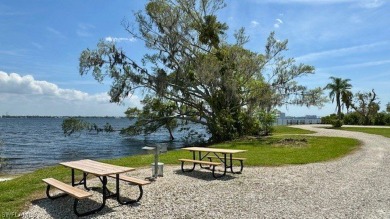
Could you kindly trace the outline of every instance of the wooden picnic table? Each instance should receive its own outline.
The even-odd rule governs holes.
[[[102,202],[101,206],[96,209],[87,212],[82,214],[77,214],[83,216],[98,212],[103,209],[106,203],[107,198],[116,197],[117,201],[121,204],[127,204],[134,203],[134,200],[126,202],[120,199],[120,193],[119,180],[121,179],[120,174],[136,170],[135,168],[119,166],[100,162],[92,160],[86,159],[84,160],[66,162],[59,163],[64,166],[71,168],[71,174],[72,186],[83,185],[86,190],[91,190],[87,186],[87,175],[90,174],[97,176],[100,180],[102,184]],[[107,177],[112,177],[116,179],[116,192],[114,193],[110,191],[107,187]],[[83,171],[83,179],[79,182],[75,182],[75,170]],[[141,197],[142,195],[142,189],[141,191]]]
[[[201,168],[204,168],[202,164],[211,166],[213,175],[216,178],[218,178],[226,175],[228,168],[233,173],[241,173],[243,169],[243,161],[246,158],[234,158],[233,155],[234,154],[246,152],[248,150],[228,149],[217,148],[201,147],[187,147],[182,149],[192,152],[192,159],[179,159],[182,163],[181,168],[183,172],[189,172],[195,169],[196,164],[199,164]],[[241,163],[241,168],[239,172],[234,172],[233,167],[233,160],[239,160]],[[215,173],[215,167],[222,164],[224,166],[224,170],[222,175],[218,176]],[[186,170],[184,168],[184,162],[189,162],[193,163],[192,169]],[[212,158],[216,159],[221,162],[212,162]],[[204,158],[209,158],[211,161],[205,161]],[[213,156],[209,156],[209,154],[213,154]]]

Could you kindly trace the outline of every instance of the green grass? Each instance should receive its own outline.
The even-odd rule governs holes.
[[[244,162],[246,166],[277,166],[293,164],[303,164],[327,161],[341,157],[349,153],[358,147],[359,143],[358,140],[345,138],[327,137],[297,136],[281,136],[269,138],[264,140],[242,141],[238,141],[215,145],[215,147],[241,149],[247,150],[251,153],[242,154],[248,159]],[[286,144],[280,144],[281,140],[286,139],[307,139],[306,143],[294,145]]]
[[[278,127],[276,133],[288,133],[295,134],[290,136],[286,135],[270,137],[262,139],[253,139],[229,142],[215,145],[212,147],[242,149],[249,150],[241,155],[248,158],[245,162],[245,166],[275,166],[297,164],[305,164],[315,162],[321,162],[336,159],[345,155],[356,149],[360,145],[356,139],[304,136],[295,135],[299,130],[282,127]],[[70,169],[60,166],[54,166],[41,169],[31,173],[25,174],[10,181],[0,182],[0,217],[6,214],[12,216],[17,216],[18,212],[22,211],[30,201],[39,198],[45,198],[45,185],[42,181],[43,178],[52,177],[65,182],[70,182]],[[106,160],[102,161],[123,166],[140,167],[149,166],[153,161],[153,155],[138,155],[118,159]],[[160,155],[160,161],[166,164],[179,164],[178,159],[192,156],[188,151],[180,150],[175,150]],[[307,139],[305,143],[301,145],[279,144],[281,140],[286,138],[295,139]]]
[[[344,130],[353,131],[366,133],[371,134],[381,135],[385,137],[390,138],[390,128],[373,128],[355,127],[342,127],[339,129]]]
[[[316,133],[308,130],[307,130],[296,128],[295,128],[288,126],[282,125],[284,126],[276,126],[275,125],[273,134],[275,135],[288,134],[311,134]]]

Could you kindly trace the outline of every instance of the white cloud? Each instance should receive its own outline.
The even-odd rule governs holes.
[[[312,5],[325,4],[336,4],[347,3],[351,3],[360,7],[369,9],[376,8],[380,7],[386,3],[386,1],[384,0],[252,0],[255,2],[261,4],[268,3],[289,4],[308,4]]]
[[[64,35],[59,31],[51,27],[47,27],[46,30],[55,35],[61,38],[66,38],[65,35]]]
[[[361,7],[369,9],[376,8],[377,8],[385,4],[385,1],[383,0],[361,0],[359,4]]]
[[[106,41],[111,42],[121,42],[125,41],[134,42],[137,40],[133,37],[132,38],[114,37],[109,36],[105,38]]]
[[[257,27],[259,24],[259,22],[255,20],[252,20],[251,23],[251,27]]]
[[[277,28],[279,28],[282,23],[283,25],[283,21],[282,20],[278,18],[279,19],[274,20],[277,22],[275,24],[274,22],[274,27]]]
[[[96,28],[94,27],[96,26],[89,24],[83,23],[79,23],[81,24],[78,24],[78,28],[76,32],[78,36],[84,37],[88,37],[93,35],[92,34],[91,31]]]
[[[326,57],[331,57],[342,56],[356,52],[360,51],[358,52],[366,51],[375,47],[382,46],[389,44],[389,42],[385,41],[383,42],[379,42],[370,44],[366,44],[357,46],[341,48],[337,49],[329,50],[320,52],[312,53],[302,56],[296,57],[297,62],[298,61],[308,61],[317,60]]]
[[[351,64],[339,66],[334,66],[327,68],[330,69],[347,68],[361,68],[365,67],[376,66],[390,64],[390,58],[389,60],[385,60],[373,61],[366,62],[354,64]]]
[[[136,95],[127,98],[122,106],[109,102],[110,98],[107,93],[90,94],[77,90],[59,88],[56,84],[45,81],[36,80],[30,75],[21,76],[15,73],[8,74],[4,72],[0,71],[0,115],[5,113],[24,115],[91,115],[104,116],[109,115],[122,116],[127,107],[141,107],[140,100]]]

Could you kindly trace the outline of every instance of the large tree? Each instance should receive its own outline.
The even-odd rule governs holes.
[[[349,83],[350,79],[344,79],[335,77],[331,77],[329,78],[333,81],[332,82],[327,84],[324,89],[330,90],[329,94],[329,98],[332,100],[332,104],[335,100],[336,102],[336,109],[338,118],[341,119],[342,102],[346,105],[347,109],[349,108],[350,104],[350,100],[352,93],[348,90],[352,88],[352,85]]]
[[[259,54],[243,47],[249,41],[242,28],[234,34],[236,42],[230,44],[226,40],[228,25],[217,20],[216,12],[226,6],[222,0],[150,0],[144,10],[135,13],[136,28],[128,21],[122,23],[131,36],[143,41],[150,52],[146,54],[140,62],[130,59],[131,51],[127,53],[111,42],[100,41],[95,50],[84,49],[80,57],[80,75],[91,72],[95,79],[101,82],[107,77],[112,79],[112,86],[109,92],[112,102],[120,102],[140,88],[146,94],[143,109],[128,109],[127,114],[138,117],[137,122],[127,130],[131,133],[151,133],[161,126],[171,130],[183,122],[191,122],[203,125],[210,132],[212,141],[228,140],[248,134],[259,134],[262,121],[258,120],[264,112],[270,113],[274,107],[285,104],[312,105],[321,106],[323,101],[321,88],[310,90],[296,82],[295,78],[314,73],[314,67],[302,64],[296,64],[294,59],[283,57],[282,52],[287,50],[287,41],[278,41],[272,32],[267,41],[264,54]]]

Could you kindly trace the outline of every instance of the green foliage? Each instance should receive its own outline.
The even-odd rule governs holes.
[[[150,0],[144,10],[135,13],[136,31],[128,21],[122,23],[131,36],[144,42],[149,51],[140,62],[135,61],[113,43],[99,42],[95,50],[85,49],[80,56],[80,74],[84,75],[90,72],[97,81],[102,82],[106,76],[113,83],[109,92],[112,102],[120,102],[140,88],[145,94],[143,110],[129,109],[126,114],[139,117],[136,124],[128,128],[125,132],[135,134],[140,133],[149,134],[163,127],[170,132],[182,123],[190,122],[203,125],[212,136],[210,140],[216,142],[234,139],[246,135],[257,135],[263,132],[267,134],[271,131],[270,118],[266,116],[258,116],[259,112],[271,112],[277,106],[288,104],[311,106],[319,106],[323,105],[322,88],[310,89],[297,83],[297,78],[314,73],[314,67],[303,64],[297,64],[293,58],[285,58],[282,53],[287,50],[287,40],[281,41],[277,40],[273,31],[268,37],[264,54],[258,54],[247,49],[243,46],[248,41],[243,28],[235,33],[237,43],[231,44],[226,41],[227,25],[218,21],[217,12],[225,6],[224,0]]]
[[[259,121],[261,121],[261,129],[264,135],[268,135],[272,133],[274,129],[273,126],[273,125],[275,122],[276,118],[276,114],[272,112],[269,112],[263,111],[259,113]]]
[[[360,113],[356,112],[352,112],[352,113],[347,114],[344,116],[343,123],[347,125],[390,125],[390,114],[385,112],[377,113],[367,122],[365,118]]]
[[[353,113],[349,113],[345,115],[343,119],[343,123],[346,125],[359,125],[361,120],[361,115],[356,112],[351,112]]]
[[[62,126],[62,130],[63,130],[65,136],[69,136],[73,134],[74,133],[79,133],[85,130],[91,132],[93,131],[98,133],[101,132],[114,132],[117,130],[114,130],[112,126],[108,123],[105,124],[103,128],[97,127],[99,126],[94,123],[90,123],[80,119],[72,117],[63,120]]]
[[[74,133],[77,132],[79,132],[83,130],[87,129],[88,125],[87,123],[81,120],[71,117],[72,118],[67,118],[63,120],[62,127],[62,129],[64,133],[64,135],[69,136]]]
[[[343,124],[344,113],[339,116],[335,114],[331,114],[328,116],[322,117],[321,119],[321,123],[324,124],[330,124],[333,126],[331,127],[337,128],[341,127]],[[341,117],[341,119],[338,118]]]
[[[373,125],[386,125],[386,114],[384,113],[377,113],[377,114],[373,116],[373,122],[372,120]]]
[[[372,92],[359,92],[355,94],[353,103],[351,105],[352,108],[359,114],[361,119],[360,123],[363,125],[369,125],[373,123],[374,122],[374,118],[380,109],[376,94],[374,90],[370,91]]]
[[[348,109],[351,104],[350,103],[350,99],[352,95],[352,93],[348,90],[352,88],[352,84],[349,84],[350,79],[345,79],[333,77],[329,77],[332,81],[333,82],[327,84],[324,89],[330,90],[329,94],[329,98],[333,101],[332,102],[336,101],[336,107],[338,119],[342,119],[341,116],[341,112],[343,105],[346,105],[347,109]]]
[[[177,120],[175,116],[176,110],[176,105],[172,102],[167,101],[163,102],[163,100],[157,98],[147,97],[141,102],[144,104],[142,111],[136,108],[129,108],[125,113],[127,117],[131,118],[136,117],[137,119],[135,123],[127,128],[122,130],[121,133],[124,134],[137,135],[142,134],[146,135],[157,131],[158,129],[163,128],[167,129],[170,135],[170,139],[174,141],[173,131],[177,126]]]
[[[342,120],[338,119],[336,119],[332,121],[332,127],[335,128],[340,128],[343,124]]]
[[[321,119],[321,123],[324,124],[332,124],[334,120],[337,120],[338,118],[339,117],[335,114],[330,114],[330,115],[322,117]]]

